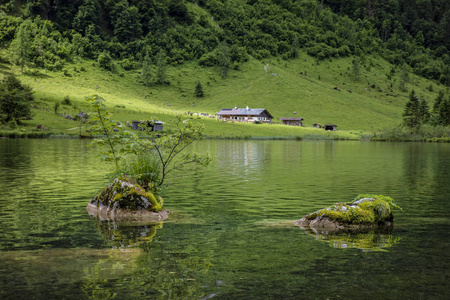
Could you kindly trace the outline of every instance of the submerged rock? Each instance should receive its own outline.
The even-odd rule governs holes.
[[[148,192],[138,184],[134,182],[131,178],[121,177],[113,180],[113,182],[97,194],[87,205],[87,209],[91,216],[97,216],[103,219],[126,220],[146,220],[159,221],[167,219],[170,212],[162,208],[163,201],[161,197],[157,200],[151,192]]]
[[[374,195],[374,197],[366,198],[362,198],[350,203],[336,203],[330,207],[322,209],[307,215],[293,223],[301,227],[308,227],[317,230],[329,232],[345,230],[372,229],[372,228],[393,226],[394,218],[392,211],[392,207],[398,207],[393,202],[393,198]]]

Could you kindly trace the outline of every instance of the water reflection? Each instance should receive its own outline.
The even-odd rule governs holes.
[[[199,251],[192,246],[187,249],[175,249],[158,241],[152,242],[162,235],[163,222],[129,221],[119,221],[101,218],[95,215],[91,216],[106,245],[112,247],[110,255],[101,259],[97,262],[84,269],[82,291],[87,296],[94,299],[133,298],[149,297],[153,299],[165,299],[169,298],[182,299],[196,299],[204,296],[203,286],[197,278],[197,273],[206,274],[211,266],[210,260],[194,254]],[[111,277],[111,272],[116,275]]]
[[[386,247],[387,249],[400,242],[401,238],[393,236],[392,231],[393,227],[385,227],[374,229],[349,230],[331,231],[324,230],[308,227],[300,227],[309,235],[314,237],[316,240],[329,243],[334,248],[355,248],[367,251],[386,251]]]
[[[105,298],[126,299],[206,299],[211,297],[223,299],[324,299],[328,298],[367,299],[373,298],[400,299],[421,298],[448,299],[447,281],[450,259],[448,250],[450,185],[448,174],[450,166],[450,145],[305,141],[224,141],[206,140],[193,146],[191,150],[198,154],[212,153],[214,160],[211,166],[177,180],[164,194],[166,208],[175,212],[163,226],[155,224],[128,224],[92,219],[86,212],[86,204],[103,185],[105,171],[84,140],[0,140],[0,299],[65,299]],[[300,232],[295,226],[262,228],[253,224],[292,220],[336,202],[348,201],[361,192],[391,195],[406,213],[397,213],[395,231],[347,233]],[[348,252],[332,248],[354,248]]]
[[[242,142],[238,141],[229,141],[231,142],[223,143],[217,150],[216,158],[221,158],[217,160],[217,165],[219,172],[228,176],[235,176],[241,179],[243,182],[256,179],[261,177],[261,173],[270,160],[270,149],[269,145],[263,142],[254,142],[246,141]]]
[[[198,273],[206,274],[212,264],[208,261],[198,257],[191,257],[187,252],[171,252],[159,245],[154,245],[147,249],[132,249],[137,253],[129,252],[130,261],[124,264],[112,257],[102,260],[86,269],[81,288],[84,294],[90,298],[99,299],[109,299],[111,298],[122,299],[200,299],[205,296],[204,287],[201,281],[196,278]],[[119,276],[113,278],[108,274],[116,270],[115,269],[132,272],[124,272]]]
[[[111,246],[114,248],[124,248],[138,246],[143,243],[152,242],[153,237],[156,235],[157,230],[163,227],[163,223],[161,222],[156,223],[152,222],[136,222],[128,221],[118,222],[113,220],[103,219],[94,216],[94,220],[98,229],[106,244]]]

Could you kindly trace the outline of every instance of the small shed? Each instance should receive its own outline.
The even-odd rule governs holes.
[[[156,121],[154,122],[153,131],[159,131],[163,130],[163,128],[164,122],[160,121]]]
[[[318,123],[314,123],[313,126],[315,128],[323,128],[323,125],[322,125]]]
[[[282,120],[283,125],[299,126],[303,126],[302,122],[303,118],[287,117],[283,117],[285,118],[280,118],[281,122]]]
[[[138,126],[142,123],[139,121],[132,121],[132,128],[133,130],[137,130],[142,129]]]
[[[337,125],[332,124],[330,125],[331,124],[326,124],[325,126],[324,124],[324,129],[328,131],[336,131],[337,129]]]
[[[144,122],[138,121],[132,121],[132,129],[135,130],[144,130],[144,128],[140,127],[141,124],[146,122],[147,124],[147,128],[151,128],[151,131],[162,131],[163,129],[164,122],[160,121],[154,121],[153,123],[149,121],[142,121]]]

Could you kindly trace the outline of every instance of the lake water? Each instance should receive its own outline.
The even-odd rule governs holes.
[[[193,146],[190,151],[212,154],[214,161],[210,167],[177,179],[164,195],[165,207],[173,212],[169,220],[157,224],[108,222],[92,219],[84,208],[105,182],[104,176],[108,171],[94,156],[96,148],[86,147],[89,141],[79,140],[0,139],[0,299],[113,299],[425,299],[449,299],[450,237],[450,144],[313,141],[203,141]],[[395,211],[395,228],[390,231],[325,236],[306,232],[291,223],[306,214],[337,202],[349,202],[359,193],[373,193],[392,196],[405,212]]]

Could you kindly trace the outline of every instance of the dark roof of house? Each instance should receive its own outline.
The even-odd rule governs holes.
[[[331,124],[326,124],[322,126],[332,126],[339,127],[337,125]]]
[[[280,120],[285,121],[300,121],[304,119],[300,117],[301,118],[289,117],[282,117],[284,118],[280,118]]]
[[[240,108],[234,108],[232,109],[220,109],[222,110],[217,113],[217,115],[240,115],[244,116],[248,115],[257,116],[261,115],[264,111],[270,118],[274,118],[273,117],[265,108],[252,109]]]

